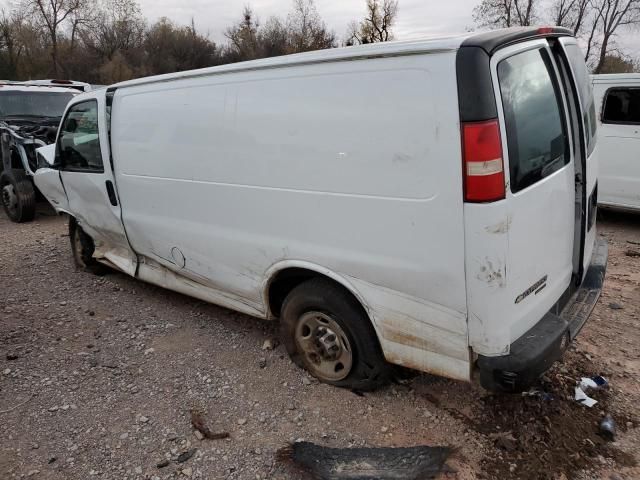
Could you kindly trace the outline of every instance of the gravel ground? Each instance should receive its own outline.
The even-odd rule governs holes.
[[[545,376],[541,385],[553,398],[489,395],[478,387],[424,375],[363,395],[320,384],[292,365],[282,346],[277,345],[275,325],[132,280],[118,272],[99,277],[73,269],[65,220],[44,209],[33,223],[18,225],[0,217],[0,478],[68,479],[303,479],[302,474],[276,461],[276,450],[300,438],[330,447],[431,445],[455,447],[442,478],[469,479],[638,479],[640,398],[638,376],[640,369],[640,216],[604,212],[598,228],[610,240],[610,262],[605,292],[591,319],[566,357]],[[582,375],[602,374],[610,380],[611,389],[592,394],[600,402],[590,410],[572,401],[573,386]],[[190,410],[199,409],[212,432],[229,432],[229,439],[199,440],[190,423]],[[616,442],[610,443],[597,435],[597,424],[605,413],[612,413],[619,430]],[[265,350],[267,339],[276,346]]]

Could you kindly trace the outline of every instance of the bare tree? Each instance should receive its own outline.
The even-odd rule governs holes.
[[[230,42],[227,50],[226,55],[230,61],[238,61],[259,58],[258,34],[259,24],[254,15],[251,7],[247,6],[243,10],[242,18],[239,22],[226,30],[225,35]]]
[[[278,17],[272,15],[260,29],[259,35],[260,53],[260,57],[271,57],[285,55],[289,53],[291,48],[290,43],[290,33],[286,24]]]
[[[552,9],[554,21],[552,22],[556,25],[571,29],[575,35],[578,35],[582,30],[585,20],[592,9],[591,6],[592,0],[556,0],[552,5]]]
[[[594,47],[595,49],[598,36],[598,31],[600,27],[602,13],[605,7],[605,3],[602,1],[590,0],[589,13],[587,18],[589,23],[588,34],[585,39],[586,47],[585,60],[589,65]]]
[[[51,56],[54,76],[59,77],[60,69],[58,54],[58,39],[65,22],[75,13],[81,10],[86,4],[88,0],[24,0],[24,6],[35,15],[38,20],[43,24],[47,31],[51,47]]]
[[[609,50],[614,38],[620,27],[631,26],[636,26],[640,24],[640,0],[594,0],[596,5],[598,5],[598,16],[600,23],[600,33],[602,40],[598,60],[594,72],[599,74],[603,70]]]
[[[103,7],[94,18],[89,28],[85,29],[82,34],[85,44],[99,55],[109,60],[118,52],[125,56],[134,50],[141,48],[144,42],[146,25],[139,6],[136,0],[103,0]]]
[[[529,26],[536,22],[536,18],[537,0],[483,0],[473,11],[473,18],[476,24],[481,27],[504,28],[516,26]]]
[[[393,33],[392,28],[396,21],[398,12],[398,0],[367,0],[366,7],[366,17],[359,23],[354,21],[349,24],[347,35],[347,44],[350,45],[355,43],[364,44],[380,42],[385,42],[393,39]]]
[[[287,22],[287,28],[290,38],[290,51],[294,53],[335,47],[335,34],[329,31],[318,13],[313,0],[294,0],[294,4],[293,11],[288,15]]]
[[[17,8],[4,12],[0,11],[0,78],[24,79],[66,75],[70,78],[96,83],[109,83],[145,75],[178,71],[238,61],[331,47],[335,46],[335,34],[328,29],[316,10],[314,0],[293,0],[292,12],[286,17],[272,17],[263,25],[258,22],[252,10],[247,7],[238,22],[226,30],[228,44],[221,50],[207,36],[199,33],[193,21],[188,25],[178,25],[164,18],[148,26],[137,0],[4,0]],[[391,23],[382,19],[386,30]]]
[[[216,45],[205,36],[198,34],[193,21],[190,26],[178,26],[166,18],[162,18],[147,31],[145,42],[145,69],[147,74],[160,74],[206,67],[216,64]]]
[[[18,12],[8,13],[3,9],[0,12],[0,49],[5,53],[2,64],[3,77],[16,77],[18,70],[18,63],[23,47],[20,41],[19,32],[23,20]]]

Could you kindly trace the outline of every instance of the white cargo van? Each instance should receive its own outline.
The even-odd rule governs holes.
[[[599,204],[603,206],[636,211],[640,211],[640,74],[609,74],[593,76],[594,95],[601,122],[599,137],[599,149],[601,158],[599,179]]]
[[[283,341],[291,357],[323,382],[366,390],[386,381],[391,363],[468,382],[477,377],[486,388],[509,390],[525,387],[555,361],[584,324],[600,294],[607,260],[606,242],[596,239],[596,121],[590,80],[575,39],[565,29],[523,28],[459,37],[335,49],[128,81],[76,98],[67,109],[56,145],[39,151],[49,167],[38,170],[35,181],[59,212],[69,213],[74,259],[84,269],[106,264],[145,281],[254,316],[280,320]]]

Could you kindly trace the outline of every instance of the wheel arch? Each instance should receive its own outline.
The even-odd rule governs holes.
[[[278,318],[285,298],[295,287],[308,280],[315,278],[325,278],[341,288],[359,304],[377,333],[376,327],[369,307],[365,299],[362,295],[347,278],[321,266],[309,262],[288,260],[278,263],[269,268],[265,276],[267,280],[263,286],[263,300],[268,318]]]

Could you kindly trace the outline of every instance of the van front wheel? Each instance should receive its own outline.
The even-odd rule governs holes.
[[[356,300],[339,287],[325,279],[314,279],[303,283],[292,290],[284,302],[280,321],[282,340],[290,356],[295,363],[308,371],[320,381],[340,387],[362,390],[372,390],[388,382],[389,367],[385,361],[375,332],[368,318]]]
[[[106,267],[95,260],[93,256],[95,248],[93,240],[89,235],[84,232],[72,216],[69,221],[69,236],[71,244],[73,259],[76,266],[79,270],[88,271],[97,275],[104,275],[108,271]]]

